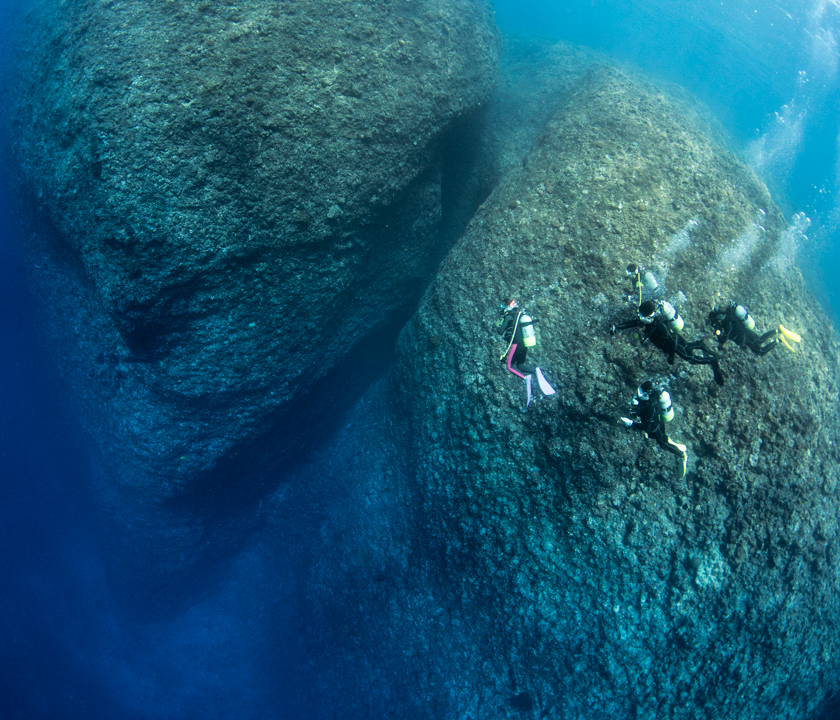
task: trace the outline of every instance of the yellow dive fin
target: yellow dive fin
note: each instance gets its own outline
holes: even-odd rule
[[[802,339],[800,335],[792,331],[787,329],[781,324],[779,324],[779,329],[784,337],[796,343],[800,343]]]
[[[683,456],[682,461],[682,473],[680,479],[681,479],[685,476],[687,467],[687,447],[684,445],[676,442],[669,439],[668,442],[677,448],[681,451]]]
[[[795,352],[794,347],[789,344],[786,339],[784,335],[781,335],[779,339],[791,352]]]

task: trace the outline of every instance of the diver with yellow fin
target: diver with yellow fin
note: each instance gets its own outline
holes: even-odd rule
[[[647,381],[639,387],[636,396],[632,399],[630,414],[633,418],[621,417],[626,427],[642,431],[647,438],[656,440],[661,447],[678,458],[681,469],[680,479],[686,475],[687,456],[687,450],[686,446],[671,440],[665,432],[666,423],[674,419],[674,410],[670,395],[663,387],[656,388],[651,381]]]
[[[747,348],[757,355],[762,356],[773,350],[779,342],[793,353],[795,348],[790,343],[801,343],[801,336],[779,324],[778,328],[774,328],[759,336],[755,329],[755,321],[745,307],[734,302],[724,309],[717,306],[710,312],[707,321],[715,331],[715,338],[721,348],[729,339],[743,349]]]

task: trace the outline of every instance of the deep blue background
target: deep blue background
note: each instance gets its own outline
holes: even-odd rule
[[[294,674],[293,589],[281,586],[273,552],[257,546],[245,552],[230,570],[228,582],[181,617],[151,624],[124,618],[110,596],[97,549],[99,530],[90,491],[86,441],[66,392],[42,344],[37,308],[28,290],[25,262],[20,255],[4,188],[0,187],[0,609],[0,718],[118,718],[305,717],[292,703],[294,693],[277,679]],[[840,270],[837,236],[838,132],[840,93],[835,35],[840,37],[837,7],[827,3],[821,16],[811,12],[819,3],[806,0],[771,2],[684,0],[530,0],[498,0],[497,20],[504,31],[571,41],[598,49],[689,89],[706,102],[731,132],[744,156],[754,160],[788,216],[803,210],[814,222],[800,259],[819,298],[840,311],[838,287],[824,280]],[[13,28],[9,0],[0,0],[0,34]]]

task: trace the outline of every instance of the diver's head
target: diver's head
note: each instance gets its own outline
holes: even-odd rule
[[[500,307],[503,312],[507,312],[518,307],[518,304],[516,300],[512,298],[507,298],[501,302]]]
[[[638,397],[648,397],[654,388],[652,381],[648,380],[643,383],[638,389],[637,394]]]
[[[656,304],[652,301],[646,301],[639,305],[638,312],[639,319],[645,324],[650,324],[654,319],[657,308]]]
[[[627,275],[632,276],[638,276],[644,268],[640,268],[637,264],[631,262],[626,268]]]
[[[720,308],[717,304],[709,313],[706,321],[715,328],[722,326],[726,316],[726,311]]]

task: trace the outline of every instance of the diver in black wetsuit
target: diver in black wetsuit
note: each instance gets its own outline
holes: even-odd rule
[[[620,330],[638,327],[643,329],[644,339],[663,351],[668,357],[668,363],[673,364],[676,355],[692,364],[712,366],[715,382],[719,385],[723,385],[724,379],[720,369],[717,355],[706,348],[701,340],[689,343],[679,333],[683,326],[683,321],[673,306],[666,302],[645,301],[639,305],[637,318],[612,326],[611,330],[613,334]]]
[[[673,419],[674,411],[669,393],[663,388],[655,388],[652,382],[647,381],[638,390],[637,394],[632,401],[630,413],[633,418],[621,418],[627,427],[641,431],[650,439],[654,439],[662,448],[676,456],[681,462],[682,473],[681,477],[685,475],[687,458],[686,447],[669,439],[665,431],[665,424]]]
[[[757,355],[762,356],[775,349],[779,342],[779,330],[775,328],[759,336],[755,329],[755,321],[743,306],[732,302],[727,308],[721,309],[718,305],[710,312],[707,321],[715,330],[716,340],[721,348],[729,339],[743,349],[748,348]]]

